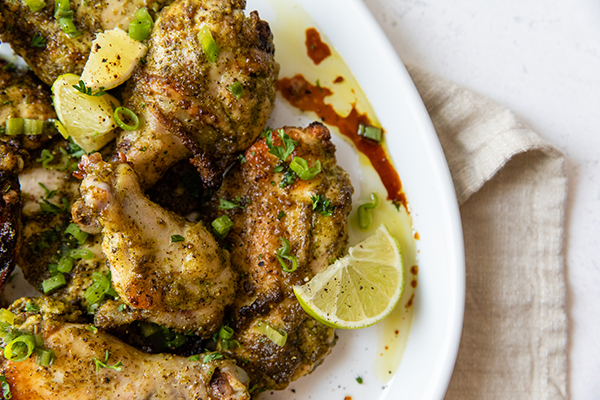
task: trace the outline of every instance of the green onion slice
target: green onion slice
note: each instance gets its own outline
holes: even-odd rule
[[[47,367],[53,364],[55,358],[55,354],[54,350],[38,349],[35,350],[36,355],[35,360],[38,365]]]
[[[84,243],[88,237],[88,233],[85,232],[80,229],[76,224],[72,223],[65,229],[64,233],[72,235],[78,242],[80,245]]]
[[[287,338],[287,332],[282,329],[273,326],[266,322],[259,320],[256,326],[258,331],[263,334],[274,343],[282,348],[286,344]]]
[[[60,26],[62,30],[68,37],[72,39],[82,35],[82,32],[78,31],[73,21],[72,17],[63,17],[58,20]]]
[[[289,253],[291,248],[289,241],[286,238],[280,237],[282,243],[282,247],[279,248],[276,253],[276,257],[280,263],[282,268],[286,272],[292,272],[297,269],[298,265],[297,257]],[[289,268],[287,264],[283,259],[289,260],[292,264],[292,268]]]
[[[301,179],[306,181],[311,180],[317,176],[321,171],[321,164],[319,159],[312,168],[309,168],[306,160],[300,157],[295,157],[290,164],[290,167]]]
[[[206,24],[200,30],[197,36],[202,46],[203,51],[211,63],[215,62],[220,52],[220,49],[213,37],[210,30]]]
[[[8,310],[4,309],[0,309],[0,322],[2,325],[9,326],[13,326],[14,324],[15,314]]]
[[[68,255],[74,259],[90,259],[94,258],[94,254],[91,250],[84,248],[79,248],[81,249],[77,249],[71,250]]]
[[[233,95],[236,99],[240,99],[242,97],[246,94],[244,89],[242,85],[237,81],[236,81],[231,85],[226,88],[233,94]]]
[[[364,230],[368,229],[371,221],[370,210],[371,210],[377,207],[379,203],[379,199],[376,193],[371,193],[371,197],[373,201],[372,203],[366,203],[359,206],[357,211],[357,215],[360,229]]]
[[[360,124],[359,127],[358,135],[361,136],[368,138],[375,141],[379,143],[382,139],[382,129],[377,127]]]
[[[44,122],[43,120],[33,119],[24,119],[23,133],[26,135],[38,135],[42,134]]]
[[[65,126],[58,120],[54,120],[53,122],[55,127],[64,139],[68,139],[69,137],[69,135]]]
[[[226,215],[222,215],[224,216],[219,217],[212,221],[211,225],[214,233],[220,238],[223,239],[228,233],[231,228],[234,224],[232,220]]]
[[[9,117],[11,118],[7,118],[6,125],[6,129],[5,131],[6,135],[19,135],[23,133],[24,127],[24,119],[22,118],[15,118]]]
[[[57,20],[64,17],[68,18],[72,18],[73,14],[73,11],[70,11],[70,7],[69,0],[56,0],[55,5],[55,11],[54,16]]]
[[[8,400],[12,399],[12,395],[9,383],[4,375],[0,375],[0,386],[2,390],[2,394],[3,398]]]
[[[67,256],[63,256],[59,261],[57,267],[58,272],[65,273],[67,273],[71,271],[73,267],[74,261],[73,257]]]
[[[131,110],[125,107],[117,107],[114,112],[114,118],[119,127],[129,131],[133,131],[137,129],[139,125],[139,119],[137,115]],[[125,115],[133,121],[134,125],[128,125],[123,122],[120,117],[120,113]]]
[[[91,286],[86,289],[84,296],[87,301],[91,304],[95,304],[99,302],[103,299],[105,295],[116,297],[116,292],[112,289],[111,284],[110,273],[106,276],[95,271],[92,275],[94,282]]]
[[[23,334],[13,339],[4,349],[4,357],[9,360],[15,362],[21,362],[30,357],[34,350],[36,345],[36,341],[34,336],[29,334]]]
[[[220,339],[229,340],[233,337],[234,333],[234,330],[230,327],[226,325],[222,326],[221,326],[218,333]]]
[[[61,287],[65,285],[66,284],[66,280],[63,274],[61,273],[57,273],[57,274],[50,278],[43,281],[42,284],[42,288],[44,293],[47,293],[53,290]]]
[[[32,12],[36,12],[42,9],[46,6],[46,3],[42,0],[23,0],[25,4],[29,7]]]
[[[149,36],[152,30],[154,24],[152,18],[148,12],[147,7],[142,7],[134,14],[134,18],[129,24],[129,34],[130,38],[138,41],[142,41],[146,40]]]

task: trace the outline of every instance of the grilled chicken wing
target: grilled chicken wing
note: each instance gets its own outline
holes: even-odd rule
[[[22,233],[22,225],[21,216],[22,212],[21,187],[19,176],[30,161],[30,152],[33,152],[48,140],[49,133],[45,127],[43,135],[29,135],[7,136],[4,131],[0,133],[0,293],[6,280],[10,275],[21,253]],[[8,118],[24,118],[45,120],[56,117],[52,108],[50,94],[35,77],[32,73],[23,73],[15,70],[13,66],[0,59],[0,126],[4,129]]]
[[[212,218],[226,213],[234,224],[226,239],[231,246],[232,265],[243,276],[240,290],[228,317],[232,318],[237,340],[243,346],[228,350],[235,358],[251,360],[245,367],[253,380],[261,387],[271,389],[282,389],[291,381],[313,370],[323,359],[335,342],[335,332],[308,317],[295,299],[292,287],[306,282],[340,256],[347,240],[346,219],[351,209],[352,186],[347,174],[337,165],[329,131],[321,123],[314,123],[306,129],[290,128],[271,132],[272,138],[260,139],[245,152],[245,161],[228,173],[220,190],[216,192],[211,204],[219,204],[220,198],[239,204],[229,210],[218,210],[215,205],[209,214]],[[285,187],[286,178],[291,175],[287,166],[294,157],[303,157],[311,167],[320,161],[323,170],[313,180],[305,181],[298,178]],[[260,320],[288,333],[288,342],[281,348],[265,338],[256,328]],[[297,258],[297,269],[286,273],[277,257],[278,250],[284,246],[282,238],[288,240],[290,245],[289,253]],[[272,153],[275,147],[284,148],[280,132],[284,133],[298,144],[284,163]],[[292,263],[282,258],[287,268],[292,268]],[[323,207],[324,198],[328,200],[329,207]],[[315,202],[318,195],[321,203]]]
[[[196,331],[202,335],[209,335],[219,326],[225,307],[233,301],[236,288],[236,275],[229,266],[228,253],[223,252],[211,235],[201,223],[194,224],[148,200],[141,190],[136,172],[126,163],[111,165],[103,161],[98,153],[82,159],[80,166],[83,170],[84,176],[81,186],[82,197],[89,210],[96,214],[103,228],[103,250],[110,265],[114,287],[128,307],[129,312],[119,313],[116,306],[110,313],[106,308],[99,310],[102,321],[112,320],[116,324],[137,319],[143,319],[183,331]],[[105,305],[110,309],[112,302]]]
[[[200,361],[191,361],[187,358],[163,354],[148,355],[101,331],[91,330],[89,325],[73,323],[78,314],[72,314],[68,305],[48,298],[29,299],[23,298],[14,303],[9,309],[16,315],[14,328],[24,333],[41,333],[45,347],[55,351],[55,359],[52,365],[45,367],[38,366],[32,357],[20,362],[12,362],[0,356],[0,371],[7,379],[14,399],[61,399],[66,398],[89,399],[112,399],[116,398],[139,399],[231,399],[241,400],[250,398],[246,386],[248,378],[245,372],[231,361],[215,360],[204,363]],[[40,310],[30,313],[32,303]]]
[[[260,19],[257,12],[252,12],[247,18],[244,14],[245,0],[178,0],[160,14],[148,43],[149,47],[145,64],[136,70],[124,96],[126,105],[141,116],[142,123],[137,131],[123,133],[119,140],[119,147],[143,179],[146,186],[150,186],[176,161],[192,156],[191,162],[199,169],[206,187],[220,184],[221,174],[230,163],[257,138],[264,127],[274,105],[275,87],[279,66],[274,60],[274,48],[268,24]],[[199,34],[204,27],[209,29],[220,51],[213,63],[203,50]],[[245,94],[236,97],[231,87],[240,84]]]
[[[152,15],[173,0],[122,0],[116,1],[106,0],[70,1],[74,24],[81,33],[80,37],[70,38],[62,30],[58,19],[54,17],[55,9],[55,1],[47,0],[45,8],[33,13],[24,1],[0,0],[0,11],[4,19],[3,24],[0,24],[0,39],[5,42],[9,42],[14,51],[24,59],[40,79],[49,85],[60,75],[70,73],[80,75],[87,60],[95,34],[116,27],[126,29],[135,12],[142,7],[147,7]]]

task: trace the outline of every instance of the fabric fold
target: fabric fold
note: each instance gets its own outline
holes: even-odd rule
[[[465,315],[462,340],[456,365],[446,399],[567,399],[567,328],[564,259],[564,221],[567,187],[564,155],[542,139],[509,110],[478,94],[416,67],[408,66],[409,71],[428,110],[445,153],[461,207],[465,246],[467,277]]]

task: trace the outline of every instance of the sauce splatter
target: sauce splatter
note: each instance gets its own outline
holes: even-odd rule
[[[344,400],[352,400],[352,397],[350,396],[345,396]]]
[[[414,293],[410,298],[406,305],[406,308],[408,308],[412,306],[414,297]]]
[[[420,240],[420,236],[418,232],[415,232],[414,235],[415,240]]]
[[[414,288],[416,288],[418,283],[417,280],[412,280],[411,282],[411,286]]]
[[[276,88],[291,105],[303,111],[311,111],[316,113],[322,121],[338,128],[341,133],[352,141],[358,150],[368,157],[373,167],[377,172],[388,193],[387,199],[402,204],[406,209],[407,203],[405,195],[402,191],[402,185],[400,179],[383,146],[376,142],[358,135],[359,125],[372,125],[367,115],[358,113],[355,104],[346,118],[339,115],[331,105],[325,103],[325,98],[332,95],[332,91],[326,87],[313,85],[301,75],[298,74],[291,78],[283,78],[277,81]]]
[[[340,83],[344,82],[344,78],[342,76],[338,76],[333,82],[334,83]]]
[[[308,28],[306,31],[306,40],[305,42],[307,50],[308,55],[313,61],[317,65],[321,63],[324,59],[331,55],[331,51],[328,45],[322,41],[319,32],[314,28]]]
[[[413,265],[415,266],[412,266],[410,270],[413,275],[418,275],[418,270],[419,270],[417,265]]]

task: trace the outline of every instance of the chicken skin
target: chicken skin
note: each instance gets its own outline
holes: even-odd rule
[[[141,117],[140,129],[132,132],[123,132],[117,144],[142,178],[146,187],[156,182],[171,165],[182,159],[192,157],[190,161],[197,167],[206,186],[217,187],[224,169],[234,161],[239,153],[251,145],[263,129],[274,105],[275,87],[279,66],[274,60],[273,38],[268,23],[259,19],[257,11],[244,16],[245,0],[178,0],[160,13],[148,42],[149,49],[144,64],[137,69],[124,94],[125,105]],[[202,42],[204,35],[211,35],[218,49],[204,50]]]
[[[0,0],[0,12],[3,18],[0,28],[0,40],[9,43],[14,51],[23,58],[41,80],[50,86],[58,76],[68,73],[81,74],[90,52],[92,41],[97,33],[117,27],[126,30],[136,11],[142,7],[147,7],[151,14],[156,13],[173,0],[126,0],[114,1],[106,0],[70,1],[70,9],[73,13],[73,21],[81,36],[71,38],[63,31],[55,15],[55,0],[48,0],[44,8],[33,13],[24,1]]]
[[[46,350],[54,350],[55,358],[52,364],[46,367],[37,365],[33,356],[19,362],[10,361],[0,355],[0,371],[7,379],[14,400],[55,399],[73,398],[82,399],[112,399],[116,398],[139,399],[174,399],[239,400],[250,399],[246,386],[249,378],[244,371],[232,362],[223,359],[209,360],[202,353],[195,362],[187,358],[164,354],[148,355],[122,342],[118,339],[89,325],[78,323],[78,313],[71,310],[69,305],[49,298],[28,299],[23,297],[8,308],[15,314],[15,325],[10,329],[27,334],[40,333]]]
[[[211,202],[210,218],[226,214],[234,223],[224,242],[231,246],[232,265],[243,277],[235,302],[227,313],[236,332],[235,338],[242,345],[228,350],[229,354],[241,360],[250,360],[245,366],[253,381],[263,388],[282,390],[291,381],[313,370],[329,352],[335,341],[334,331],[313,320],[300,307],[293,293],[293,286],[305,283],[341,255],[347,240],[346,220],[351,208],[352,185],[347,174],[336,164],[335,151],[328,129],[320,123],[313,123],[307,129],[289,128],[273,131],[258,141],[245,152],[245,161],[230,170]],[[309,167],[314,168],[319,160],[321,171],[313,179],[305,180],[295,176],[288,164],[297,157],[304,159]],[[256,329],[261,321],[287,333],[288,340],[284,347],[277,346]],[[297,265],[284,257],[285,240],[289,243],[287,254],[295,257]],[[294,149],[284,161],[281,157],[293,144]]]
[[[103,250],[111,269],[113,286],[130,311],[127,318],[143,319],[185,332],[194,331],[201,335],[209,335],[220,325],[224,308],[232,302],[235,295],[237,274],[230,268],[228,254],[222,250],[212,236],[201,223],[192,223],[150,201],[141,190],[137,175],[128,163],[112,165],[102,160],[98,153],[82,157],[80,165],[84,178],[80,188],[83,200],[91,213],[96,215],[102,226]],[[114,321],[120,321],[123,316],[117,315]]]

